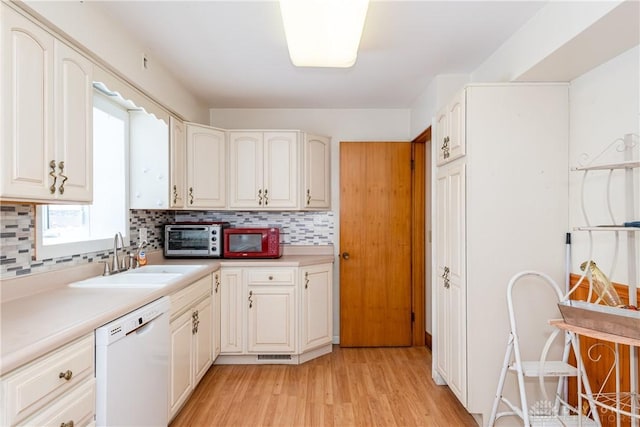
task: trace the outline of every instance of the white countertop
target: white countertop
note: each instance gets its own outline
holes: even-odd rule
[[[279,267],[295,267],[334,262],[334,255],[286,255],[278,259],[265,260],[195,259],[165,259],[157,255],[149,257],[152,264],[201,264],[203,267],[184,275],[177,281],[159,289],[154,288],[116,289],[67,287],[69,283],[97,275],[95,265],[87,265],[53,272],[36,274],[25,277],[0,281],[3,301],[0,307],[0,375],[7,373],[63,345],[91,332],[96,328],[163,296],[172,294],[206,275],[226,266]]]

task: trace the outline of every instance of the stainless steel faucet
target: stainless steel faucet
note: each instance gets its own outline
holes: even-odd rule
[[[111,270],[112,274],[117,272],[126,270],[125,258],[122,259],[122,263],[119,262],[118,253],[118,239],[120,242],[120,248],[124,250],[124,244],[122,234],[119,232],[114,235],[114,253]]]

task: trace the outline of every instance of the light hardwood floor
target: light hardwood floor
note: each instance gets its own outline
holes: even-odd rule
[[[298,366],[274,365],[237,365],[215,366],[211,368],[182,410],[171,424],[171,427],[196,426],[431,426],[438,427],[463,426],[477,426],[474,421],[446,386],[438,386],[431,380],[431,353],[424,347],[392,348],[341,348],[335,345],[333,353]]]

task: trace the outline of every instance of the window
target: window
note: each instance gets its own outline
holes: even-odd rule
[[[51,258],[112,249],[114,234],[120,232],[124,237],[125,245],[129,245],[128,232],[129,215],[128,206],[128,160],[129,118],[127,110],[103,95],[96,92],[94,96],[93,121],[93,205],[46,205],[37,207],[37,216],[39,223],[36,229],[36,254],[39,259]]]

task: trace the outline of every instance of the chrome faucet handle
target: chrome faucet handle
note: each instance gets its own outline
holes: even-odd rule
[[[103,261],[99,263],[105,264],[104,265],[103,274],[101,275],[105,276],[109,276],[111,274],[109,266],[109,262],[107,261]]]
[[[129,269],[133,269],[137,268],[137,262],[136,255],[132,252],[130,252],[129,255]]]
[[[120,271],[125,271],[128,269],[127,264],[127,257],[125,252],[122,257],[120,261]]]

